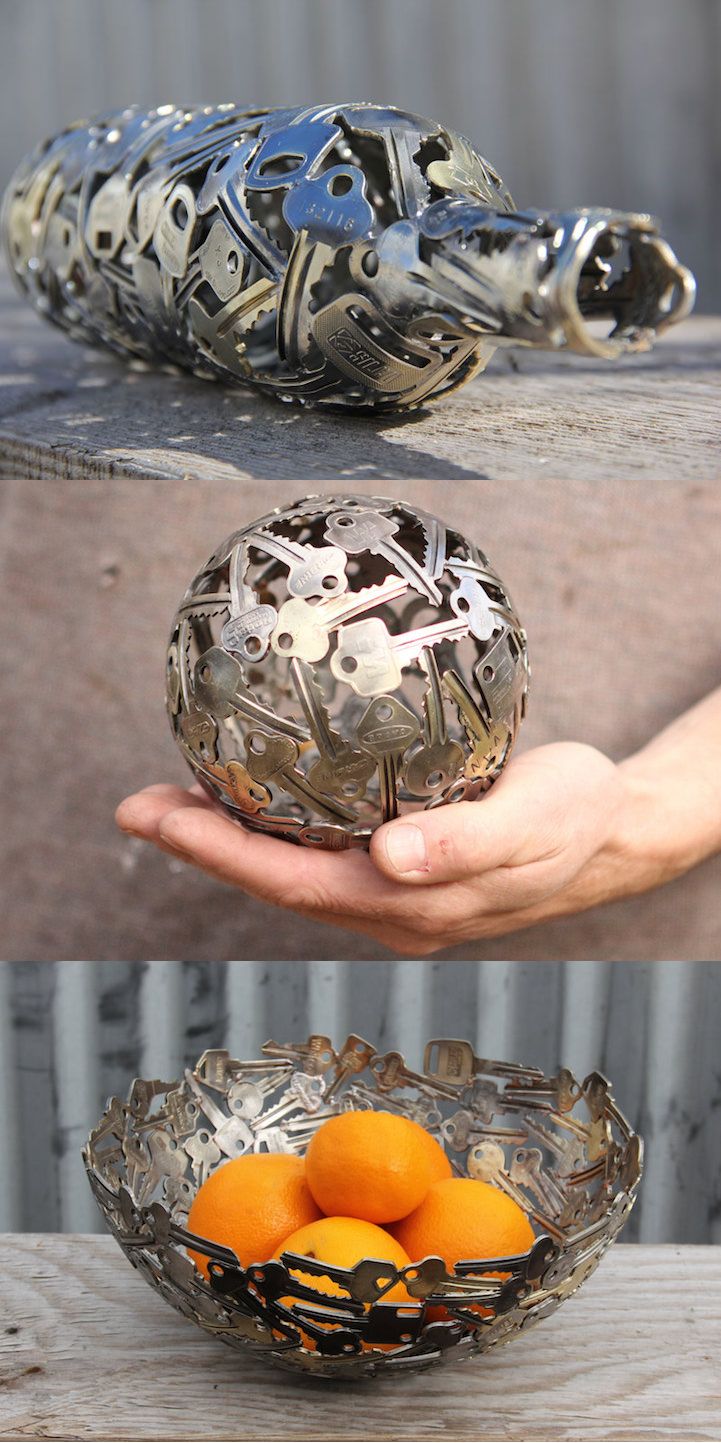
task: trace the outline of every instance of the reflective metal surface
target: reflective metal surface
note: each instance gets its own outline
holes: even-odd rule
[[[400,1052],[381,1053],[353,1033],[337,1051],[328,1036],[314,1035],[300,1044],[266,1043],[262,1060],[238,1061],[223,1050],[207,1051],[179,1082],[135,1080],[125,1102],[113,1097],[83,1152],[89,1181],[107,1225],[134,1266],[181,1313],[232,1346],[251,1349],[283,1367],[331,1377],[361,1378],[384,1372],[401,1373],[483,1352],[547,1318],[593,1271],[629,1215],[641,1174],[643,1144],[616,1106],[607,1081],[596,1071],[579,1083],[565,1067],[551,1077],[531,1066],[480,1059],[466,1040],[434,1039],[427,1044],[422,1073],[409,1071]],[[383,1259],[365,1259],[350,1271],[288,1253],[241,1269],[232,1251],[187,1232],[188,1209],[200,1184],[224,1160],[252,1152],[304,1153],[315,1130],[329,1115],[358,1107],[396,1111],[421,1123],[444,1145],[456,1174],[495,1183],[527,1211],[538,1233],[530,1252],[518,1257],[459,1260],[450,1273],[440,1257],[429,1256],[400,1271]],[[343,1290],[331,1303],[298,1279],[297,1272],[328,1277]],[[383,1298],[402,1279],[414,1303],[390,1303]],[[209,1280],[198,1274],[186,1248],[208,1254]]]
[[[192,582],[178,609],[168,649],[166,699],[173,733],[188,762],[213,796],[249,825],[308,845],[335,848],[367,845],[373,827],[404,812],[478,797],[497,779],[510,754],[525,710],[528,670],[525,635],[504,586],[476,545],[427,513],[393,500],[344,495],[307,499],[274,512],[227,538]]]
[[[133,108],[73,126],[45,143],[20,166],[5,195],[3,230],[11,269],[41,312],[76,336],[155,361],[175,362],[203,376],[251,383],[286,401],[399,410],[444,394],[484,367],[499,344],[518,344],[567,349],[606,358],[650,347],[657,332],[689,313],[695,285],[647,215],[592,209],[564,213],[517,211],[501,178],[465,139],[432,121],[379,105],[353,103],[244,113],[233,105],[185,109],[166,106],[146,113]]]

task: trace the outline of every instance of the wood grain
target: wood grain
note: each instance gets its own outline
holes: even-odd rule
[[[2,276],[0,284],[0,475],[22,477],[284,478],[297,479],[489,479],[647,477],[691,480],[721,475],[721,434],[718,405],[721,370],[721,317],[694,317],[662,339],[652,353],[610,364],[577,357],[518,351],[496,355],[488,371],[446,401],[405,419],[377,420],[287,408],[242,388],[227,388],[121,361],[73,342],[43,322]]]
[[[628,1439],[719,1439],[718,1360],[721,1350],[721,1248],[621,1245],[614,1248],[579,1294],[524,1338],[462,1366],[435,1369],[426,1374],[368,1384],[322,1383],[284,1374],[217,1344],[169,1309],[131,1269],[110,1237],[14,1234],[0,1239],[0,1267],[3,1279],[3,1319],[0,1328],[0,1438],[67,1439],[389,1439]]]

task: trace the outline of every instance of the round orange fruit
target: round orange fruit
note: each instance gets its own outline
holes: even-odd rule
[[[437,1139],[422,1127],[421,1131],[431,1170],[430,1185],[438,1181],[451,1178],[453,1173],[450,1161],[444,1149]]]
[[[412,1260],[416,1262],[429,1255],[441,1256],[450,1271],[458,1261],[519,1255],[527,1251],[535,1241],[535,1235],[526,1213],[499,1188],[483,1181],[465,1178],[450,1178],[433,1184],[416,1210],[394,1225],[392,1231]]]
[[[355,1217],[378,1225],[404,1218],[421,1203],[433,1179],[428,1135],[417,1123],[396,1114],[370,1110],[344,1112],[321,1125],[311,1140],[305,1159],[307,1184],[319,1208],[329,1216]]]
[[[294,1155],[269,1153],[244,1155],[220,1165],[199,1189],[190,1209],[187,1226],[190,1232],[233,1249],[242,1267],[269,1260],[284,1237],[321,1216],[307,1185],[303,1159]],[[189,1254],[200,1271],[207,1277],[208,1257],[188,1248]]]
[[[372,1223],[349,1216],[332,1216],[322,1218],[296,1230],[277,1248],[274,1256],[278,1258],[284,1252],[291,1252],[345,1269],[351,1269],[364,1258],[373,1258],[392,1263],[399,1269],[408,1265],[409,1259],[403,1247],[389,1232]],[[345,1290],[329,1276],[306,1273],[293,1267],[292,1275],[318,1292],[331,1296],[347,1296]],[[403,1283],[396,1283],[393,1288],[383,1294],[383,1301],[409,1302],[409,1296]]]

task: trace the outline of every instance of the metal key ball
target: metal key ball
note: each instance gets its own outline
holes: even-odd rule
[[[168,648],[166,701],[174,737],[197,777],[230,814],[251,827],[307,845],[336,849],[367,845],[374,828],[398,815],[481,796],[499,776],[510,755],[525,710],[528,682],[526,638],[506,589],[478,545],[430,514],[394,500],[343,495],[309,498],[273,512],[229,536],[193,580],[177,611]]]

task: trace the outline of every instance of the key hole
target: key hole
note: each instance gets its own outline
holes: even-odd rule
[[[339,582],[339,577],[332,575],[323,576],[322,583],[322,589],[329,591],[338,586]]]
[[[491,665],[486,665],[483,669],[482,675],[484,680],[489,681],[493,679],[494,675],[494,669]]]
[[[190,218],[188,207],[182,198],[178,198],[173,205],[171,214],[174,221],[182,232],[187,228]]]
[[[429,774],[426,779],[426,786],[433,789],[441,785],[443,778],[443,773],[437,769]]]
[[[278,646],[282,649],[290,649],[293,644],[293,638],[291,634],[287,632],[279,634],[278,641]]]
[[[239,256],[237,251],[230,251],[226,261],[228,272],[232,275],[237,274],[239,267]]]
[[[262,755],[265,753],[267,744],[264,736],[260,734],[253,734],[249,743],[251,751],[257,755]]]
[[[352,516],[342,515],[336,518],[336,524],[341,527],[351,527],[355,525],[355,520]]]
[[[249,787],[249,795],[251,799],[259,803],[265,801],[265,793],[258,788]]]
[[[470,611],[470,604],[468,600],[465,596],[458,596],[456,599],[456,605],[459,611],[466,612]]]
[[[393,710],[390,704],[386,702],[381,702],[376,706],[375,711],[377,718],[382,721],[386,721],[390,720],[393,714]]]
[[[348,674],[352,674],[358,669],[358,662],[356,658],[352,656],[344,656],[341,661],[341,667],[344,672]]]
[[[255,656],[262,650],[262,642],[260,637],[256,635],[251,635],[246,638],[245,644],[246,650],[251,656]]]
[[[336,197],[341,197],[348,194],[353,189],[353,177],[347,174],[339,174],[332,178],[329,188],[332,195]]]

